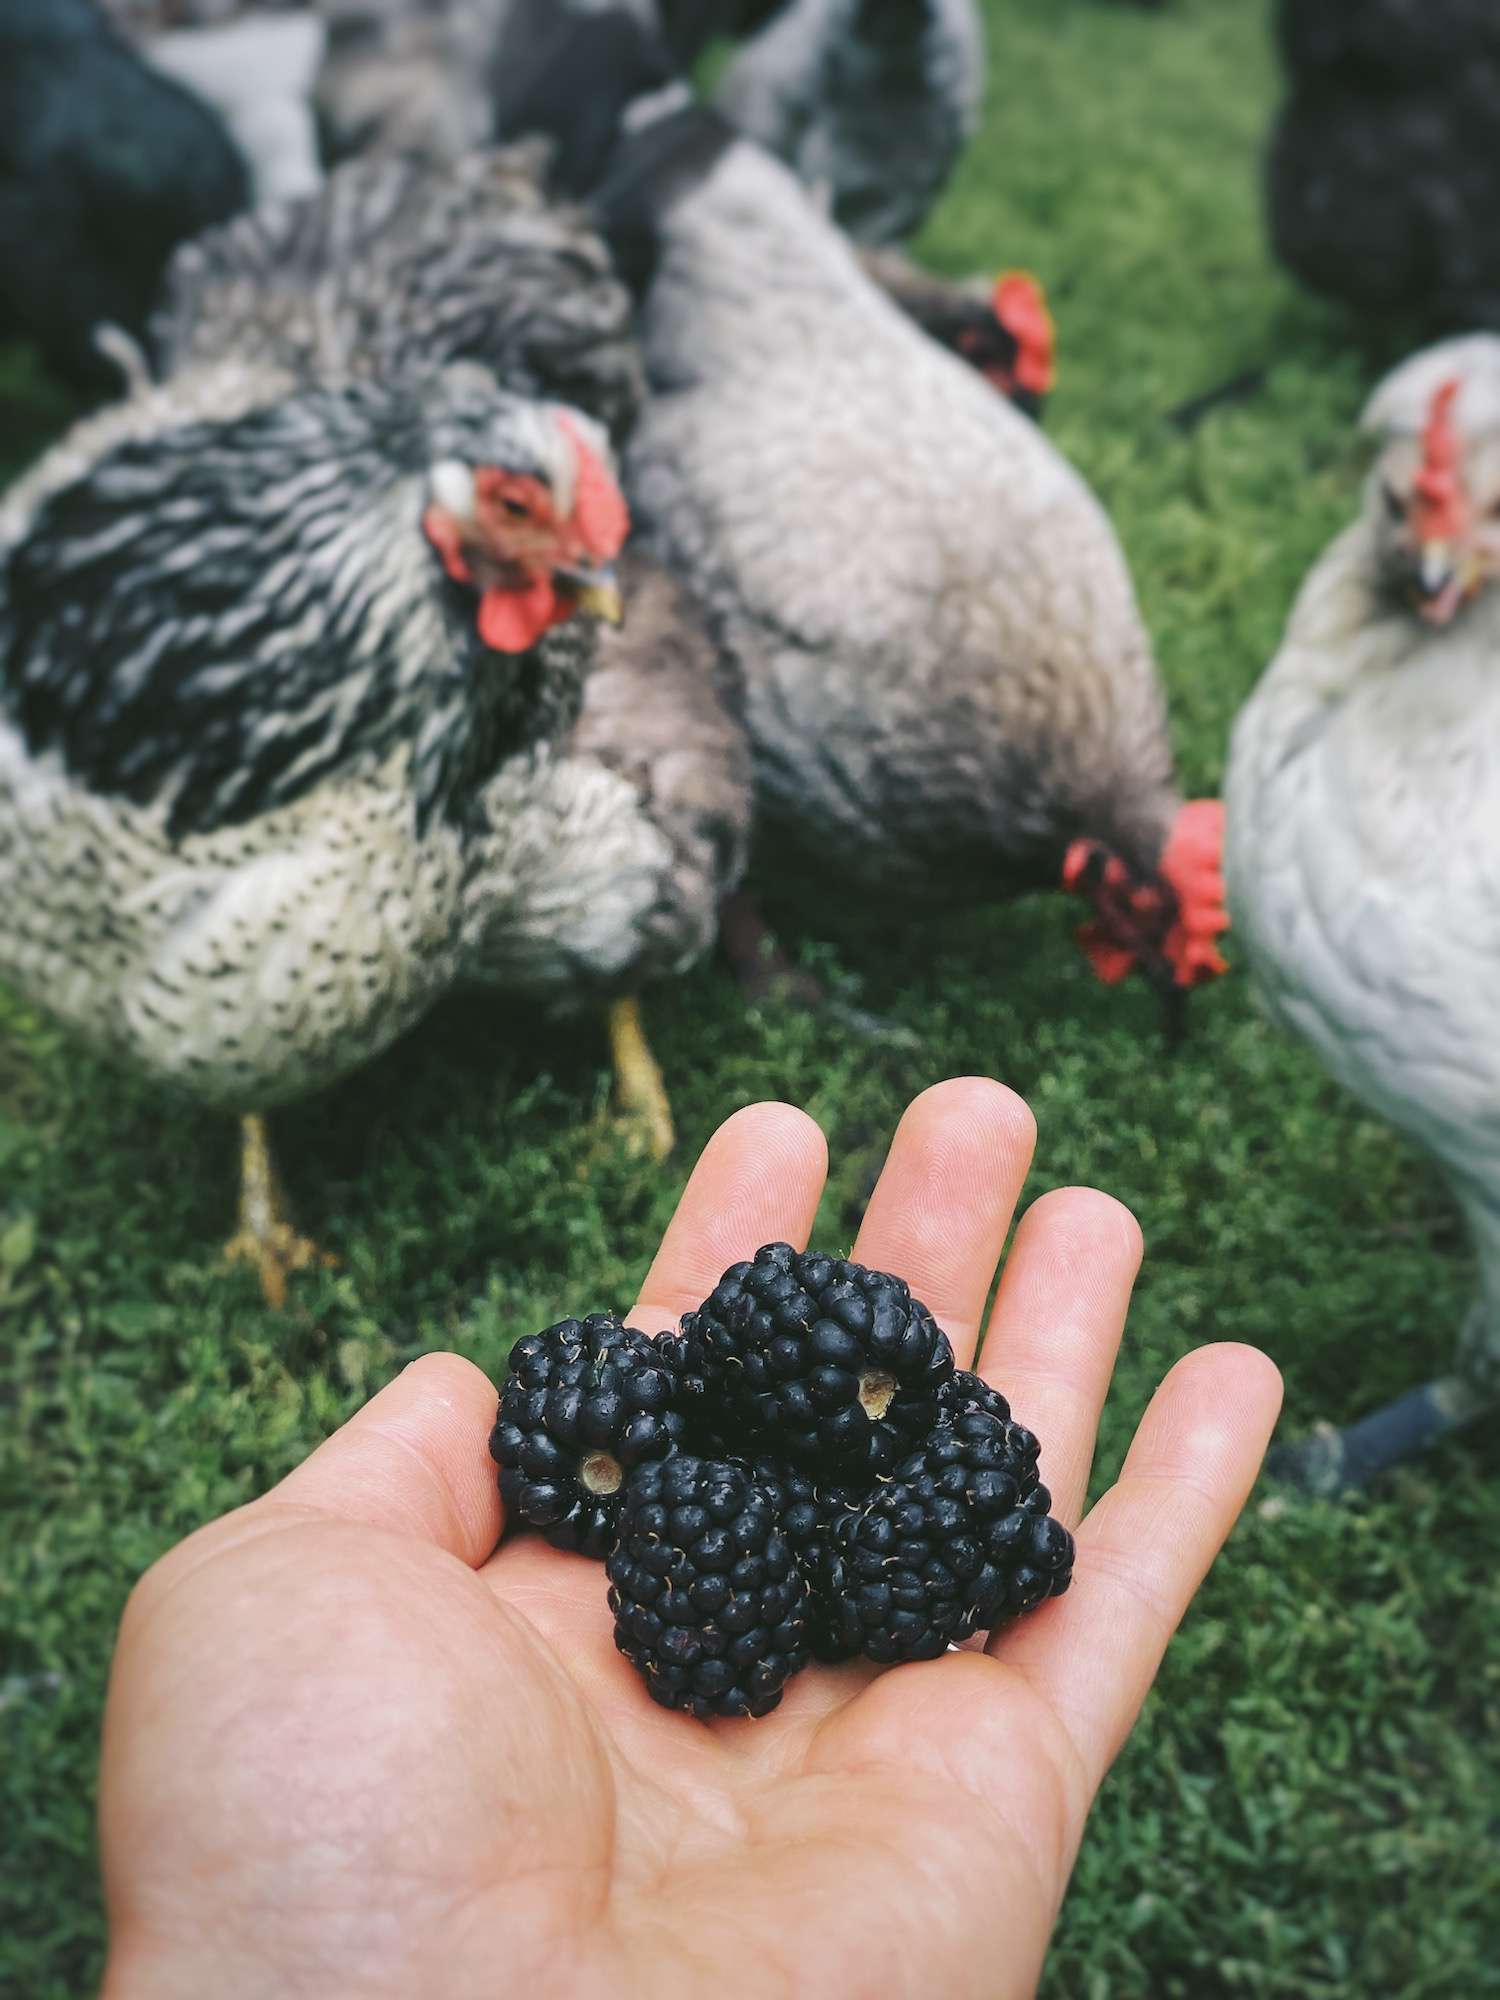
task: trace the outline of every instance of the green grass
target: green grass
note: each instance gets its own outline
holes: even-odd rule
[[[131,1580],[166,1544],[275,1479],[411,1354],[449,1344],[496,1372],[511,1337],[568,1309],[629,1300],[683,1174],[650,1172],[600,1138],[603,1048],[483,1005],[446,1011],[374,1069],[283,1121],[283,1150],[306,1221],[341,1255],[340,1272],[302,1285],[282,1320],[213,1262],[231,1217],[232,1134],[80,1054],[35,1008],[0,995],[0,1314],[6,1411],[0,1453],[0,1990],[50,2000],[87,1991],[102,1948],[91,1825],[96,1735],[113,1627]],[[1056,2000],[1500,1995],[1500,1443],[1493,1434],[1455,1446],[1361,1505],[1249,1514],[1179,1637],[1140,1730],[1105,1788],[1058,1932],[1046,1990]],[[821,1235],[844,1241],[882,1139],[912,1092],[945,1073],[987,1070],[1026,1092],[1042,1134],[1031,1191],[1078,1180],[1108,1187],[1141,1215],[1149,1253],[1100,1450],[1099,1480],[1109,1477],[1156,1378],[1187,1348],[1222,1334],[1260,1341],[1287,1371],[1289,1427],[1353,1415],[1444,1364],[1471,1278],[1467,1246],[1432,1172],[1255,1017],[1242,977],[1203,997],[1184,1053],[1165,1059],[1147,995],[1098,989],[1070,943],[1073,914],[1056,900],[913,929],[898,962],[857,914],[785,925],[863,981],[863,1002],[919,1031],[919,1052],[850,1048],[827,1021],[746,1015],[726,976],[712,967],[658,997],[650,1011],[690,1156],[723,1115],[766,1094],[804,1103],[828,1129],[837,1161]],[[946,269],[1026,263],[1047,277],[1060,325],[1064,369],[1050,427],[1097,485],[1124,534],[1172,693],[1182,760],[1194,788],[1217,784],[1230,720],[1271,654],[1295,583],[1352,506],[1361,459],[1351,420],[1384,355],[1274,272],[1261,242],[1256,170],[1275,88],[1262,11],[1248,0],[1180,0],[1162,17],[1088,0],[993,0],[992,115],[923,246]],[[13,357],[0,379],[6,449],[15,465],[62,419],[62,403]],[[1264,394],[1182,438],[1162,418],[1180,399],[1258,363],[1270,370]]]

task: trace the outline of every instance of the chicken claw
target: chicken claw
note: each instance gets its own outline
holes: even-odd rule
[[[288,1276],[295,1271],[331,1266],[337,1261],[290,1224],[271,1150],[268,1127],[263,1116],[251,1114],[242,1119],[242,1157],[239,1229],[225,1247],[224,1256],[229,1263],[252,1263],[257,1269],[265,1302],[275,1312],[285,1308]]]
[[[652,1158],[664,1161],[676,1146],[675,1125],[662,1073],[646,1039],[638,1000],[632,996],[616,1000],[609,1008],[608,1029],[616,1082],[616,1101],[620,1113],[640,1128]]]

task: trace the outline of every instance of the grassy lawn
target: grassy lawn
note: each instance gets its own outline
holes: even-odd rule
[[[747,1013],[715,967],[654,998],[649,1015],[684,1134],[683,1161],[648,1171],[600,1125],[607,1086],[602,1041],[472,1003],[446,1010],[372,1070],[281,1122],[283,1156],[305,1221],[341,1258],[339,1271],[300,1284],[284,1319],[214,1261],[232,1218],[233,1132],[82,1055],[40,1012],[0,991],[0,1944],[0,1992],[75,2000],[95,1978],[102,1942],[91,1825],[97,1728],[113,1627],[132,1579],[168,1543],[273,1481],[409,1356],[448,1344],[497,1373],[510,1340],[564,1312],[629,1301],[694,1150],[736,1105],[771,1094],[807,1105],[829,1132],[836,1159],[820,1240],[843,1245],[885,1136],[911,1093],[946,1073],[990,1071],[1030,1097],[1042,1134],[1032,1189],[1093,1181],[1136,1208],[1149,1251],[1097,1466],[1106,1481],[1157,1378],[1192,1345],[1225,1333],[1262,1343],[1287,1371],[1289,1426],[1350,1417],[1445,1363],[1471,1278],[1462,1232],[1431,1170],[1259,1021],[1241,976],[1205,995],[1182,1053],[1165,1055],[1148,995],[1099,989],[1070,941],[1075,912],[1058,900],[913,929],[897,957],[859,912],[777,909],[792,940],[862,983],[862,1003],[915,1029],[920,1049],[852,1047],[827,1021]],[[1138,1734],[1105,1788],[1061,1922],[1046,1991],[1057,2000],[1500,1995],[1500,1438],[1458,1444],[1358,1506],[1252,1509],[1179,1637]],[[1230,720],[1271,654],[1295,583],[1352,506],[1362,458],[1352,419],[1384,355],[1274,272],[1261,239],[1256,169],[1275,89],[1263,7],[1250,0],[1179,0],[1161,17],[1095,0],[992,0],[992,115],[923,245],[944,269],[1025,263],[1049,282],[1063,349],[1052,431],[1096,484],[1120,526],[1159,645],[1189,784],[1217,785]],[[0,437],[12,471],[64,417],[65,403],[14,355],[0,374]],[[1265,391],[1182,436],[1162,420],[1173,404],[1253,364],[1268,369]]]

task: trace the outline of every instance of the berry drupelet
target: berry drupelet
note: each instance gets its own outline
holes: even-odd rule
[[[901,1279],[816,1252],[797,1253],[787,1244],[772,1244],[727,1271],[701,1309],[683,1320],[683,1370],[706,1384],[723,1412],[721,1429],[741,1447],[752,1443],[840,1481],[886,1475],[928,1431],[938,1416],[938,1394],[954,1370],[949,1340]]]
[[[617,1647],[641,1672],[654,1701],[698,1716],[764,1716],[779,1703],[785,1682],[808,1662],[807,1589],[771,1497],[742,1465],[680,1454],[634,1469],[626,1484],[614,1543],[606,1562]]]
[[[950,1417],[877,1488],[860,1511],[834,1521],[818,1572],[818,1594],[823,1615],[843,1646],[881,1664],[932,1658],[977,1632],[1018,1614],[1069,1587],[1074,1552],[1071,1534],[1046,1512],[1047,1491],[1037,1483],[1032,1435],[983,1409],[968,1409]]]
[[[608,1313],[568,1320],[515,1343],[490,1443],[503,1500],[516,1519],[541,1530],[551,1544],[602,1560],[611,1545],[627,1470],[672,1454],[683,1434],[676,1379],[652,1340]]]
[[[831,1484],[772,1456],[755,1457],[749,1467],[754,1479],[771,1500],[800,1570],[809,1585],[808,1642],[812,1657],[823,1664],[835,1664],[855,1656],[858,1649],[844,1642],[818,1596],[818,1583],[836,1522],[865,1506],[867,1490]]]

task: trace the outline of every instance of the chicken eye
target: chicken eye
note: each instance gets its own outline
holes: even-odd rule
[[[508,496],[503,496],[501,503],[504,511],[513,518],[524,519],[529,517],[530,510],[524,501]]]

